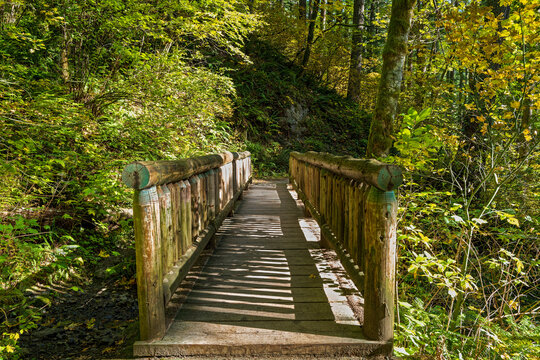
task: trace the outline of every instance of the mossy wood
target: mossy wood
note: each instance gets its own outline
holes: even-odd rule
[[[165,333],[166,325],[165,308],[173,293],[228,214],[233,210],[234,204],[251,180],[251,162],[249,153],[225,153],[175,161],[136,162],[127,166],[122,176],[127,186],[135,188],[133,209],[136,246],[136,256],[140,330],[141,340],[152,340],[161,338]]]
[[[238,153],[224,152],[225,153],[215,154],[185,159],[161,161],[138,161],[127,165],[122,174],[122,181],[129,187],[140,190],[153,186],[171,183],[186,179],[193,175],[202,173],[208,170],[216,168],[234,161],[238,162],[243,159],[250,157],[250,152],[242,152]]]
[[[296,160],[318,167],[326,169],[339,176],[363,182],[375,187],[382,191],[391,191],[397,188],[403,181],[402,171],[399,166],[383,163],[373,159],[357,159],[349,157],[340,157],[325,153],[308,152],[304,153],[293,152],[289,155]]]
[[[290,180],[309,212],[321,226],[321,246],[330,246],[335,249],[349,275],[364,295],[364,333],[370,340],[391,341],[393,337],[395,281],[397,207],[397,201],[393,191],[402,181],[402,173],[399,167],[372,160],[363,160],[310,152],[303,154],[293,152],[289,161]]]

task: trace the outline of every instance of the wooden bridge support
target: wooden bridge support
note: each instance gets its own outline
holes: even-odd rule
[[[134,219],[140,328],[141,340],[160,339],[165,333],[166,326],[165,309],[166,304],[201,252],[206,246],[227,215],[232,211],[235,202],[251,180],[251,165],[249,152],[242,153],[224,153],[174,161],[136,162],[129,165],[124,169],[123,178],[125,184],[135,189],[133,209]]]
[[[292,152],[290,158],[290,180],[306,207],[319,224],[323,240],[329,243],[336,251],[351,278],[364,293],[364,333],[369,339],[376,340],[389,341],[393,340],[396,248],[397,201],[393,191],[402,183],[402,173],[399,167],[382,163],[375,160],[363,160],[311,152],[303,154]]]

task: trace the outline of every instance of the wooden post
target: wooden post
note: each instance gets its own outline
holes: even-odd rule
[[[163,278],[161,262],[160,226],[160,213],[158,196],[155,186],[151,188],[135,192],[133,213],[135,236],[137,275],[137,285],[139,309],[139,317],[140,335],[142,340],[160,339],[165,333],[165,325],[164,296],[162,280]]]
[[[394,312],[395,278],[396,247],[397,201],[393,191],[384,192],[372,186],[365,199],[364,218],[364,237],[365,241],[364,262],[365,279],[364,288],[365,309],[364,314],[364,333],[368,339],[387,341],[393,340]]]

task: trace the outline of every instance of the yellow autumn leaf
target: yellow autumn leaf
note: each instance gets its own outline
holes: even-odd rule
[[[532,140],[532,135],[531,137],[529,129],[524,129],[523,132],[524,138],[527,142],[531,140]]]
[[[512,101],[510,104],[511,107],[515,109],[518,109],[520,106],[520,102],[518,101]]]
[[[12,346],[8,345],[5,347],[6,352],[8,353],[12,353],[14,352],[14,348]]]
[[[485,135],[486,134],[488,129],[488,125],[487,123],[483,123],[482,127],[480,131],[481,131],[482,135]]]
[[[516,263],[516,271],[519,273],[521,273],[524,267],[523,263],[519,259],[515,259]]]
[[[486,120],[484,116],[480,115],[476,117],[477,121],[484,123]]]
[[[108,253],[103,250],[102,249],[98,255],[99,256],[103,258],[106,258],[110,256]]]
[[[115,349],[112,347],[109,347],[105,348],[102,352],[102,354],[108,353],[113,351]]]
[[[512,112],[505,112],[503,116],[503,119],[510,119],[514,117],[512,116],[514,116]]]
[[[508,217],[507,219],[508,223],[509,223],[518,227],[519,227],[519,220],[517,218],[513,217]]]
[[[509,303],[510,308],[516,310],[518,307],[519,303],[513,300],[510,300]]]

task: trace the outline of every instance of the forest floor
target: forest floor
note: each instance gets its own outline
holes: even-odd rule
[[[77,281],[77,285],[65,284],[59,286],[39,285],[33,289],[41,288],[42,294],[53,298],[51,304],[43,309],[42,318],[37,328],[29,331],[27,335],[21,337],[22,355],[24,359],[71,360],[79,360],[109,358],[132,358],[132,344],[138,337],[138,311],[136,287],[134,274],[124,273],[114,276],[107,275],[105,270],[136,256],[133,249],[129,249],[117,256],[110,256],[99,262],[94,269],[88,270],[89,275]],[[32,295],[38,296],[39,291]]]

